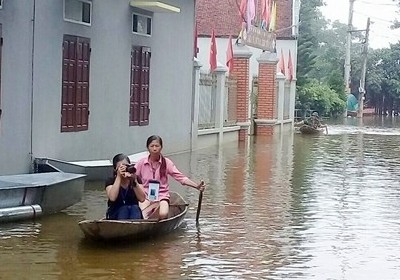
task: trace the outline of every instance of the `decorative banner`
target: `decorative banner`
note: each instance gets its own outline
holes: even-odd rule
[[[276,39],[276,34],[273,32],[269,32],[265,30],[260,27],[253,26],[249,26],[247,30],[242,30],[243,34],[242,33],[243,37],[242,36],[243,41],[246,45],[267,51],[273,52],[275,51]]]

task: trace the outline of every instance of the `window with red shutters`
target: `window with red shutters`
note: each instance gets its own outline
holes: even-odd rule
[[[62,95],[61,118],[61,132],[67,132],[88,130],[89,102],[89,80],[90,58],[90,39],[69,35],[64,35],[63,42],[63,58],[62,81]]]
[[[150,48],[146,47],[138,46],[133,46],[131,53],[131,71],[130,94],[130,111],[129,122],[130,126],[144,126],[149,124],[149,115],[150,111],[149,106],[149,93],[150,71],[150,61],[151,53]]]

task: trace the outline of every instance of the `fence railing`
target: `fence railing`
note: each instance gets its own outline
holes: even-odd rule
[[[291,88],[290,82],[286,81],[285,80],[284,93],[284,100],[283,115],[283,119],[286,120],[290,118],[290,86]]]
[[[274,118],[279,119],[279,110],[283,110],[283,120],[290,119],[290,109],[291,95],[290,97],[291,91],[291,84],[288,80],[284,82],[284,93],[282,97],[279,93],[279,89],[280,85],[277,80],[275,90],[275,111]],[[258,93],[259,86],[258,81],[258,77],[254,76],[252,80],[251,95],[250,101],[251,103],[251,114],[253,117],[257,117],[257,113]],[[283,109],[279,109],[280,99],[283,98]]]
[[[227,77],[225,83],[225,89],[224,110],[224,126],[231,126],[236,125],[237,119],[237,112],[236,114],[237,106],[237,81],[231,77]]]
[[[250,105],[251,110],[251,114],[252,118],[257,116],[257,112],[258,96],[258,78],[257,76],[253,76],[252,81],[250,102],[251,106]]]
[[[216,110],[216,75],[208,74],[204,73],[200,73],[200,77],[199,100],[199,105],[198,128],[200,129],[211,128],[215,128],[215,124],[216,116],[215,118]]]
[[[293,123],[294,115],[295,90],[296,80],[288,81],[282,73],[277,73],[273,88],[259,89],[260,85],[258,77],[254,76],[251,81],[250,108],[251,120],[245,117],[238,122],[238,110],[241,112],[243,104],[247,104],[248,100],[238,100],[238,84],[236,79],[228,75],[227,71],[222,67],[218,68],[214,73],[205,73],[200,70],[201,66],[195,61],[194,89],[193,118],[194,129],[192,131],[192,139],[197,139],[198,135],[218,134],[218,142],[221,143],[224,133],[242,130],[250,124],[250,134],[254,130],[255,126],[259,125],[264,126],[269,126],[280,125],[282,129],[286,123]],[[262,86],[268,86],[269,83],[263,83]],[[193,145],[196,146],[196,140],[193,140]]]

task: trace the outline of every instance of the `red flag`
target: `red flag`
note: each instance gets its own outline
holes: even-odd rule
[[[280,72],[285,75],[285,63],[284,58],[283,49],[281,49],[281,56],[278,67],[279,67]]]
[[[288,64],[288,69],[289,81],[292,81],[293,79],[294,73],[293,64],[291,56],[291,53],[289,49]]]
[[[263,22],[265,27],[268,26],[270,20],[271,6],[270,0],[262,0],[262,6],[261,10],[262,16],[261,14],[262,22]]]
[[[197,21],[195,25],[194,41],[194,57],[198,58],[197,57],[197,55],[199,51],[198,44],[198,34]]]
[[[245,18],[245,14],[247,5],[247,0],[241,0],[240,6],[239,9],[239,13],[243,20]]]
[[[226,66],[228,67],[228,71],[230,74],[233,70],[234,65],[233,52],[232,40],[232,36],[230,34],[229,39],[228,46],[226,54]]]
[[[246,0],[248,1],[247,6],[246,19],[247,27],[249,27],[254,19],[256,15],[256,13],[255,0]]]
[[[212,31],[211,43],[210,50],[210,59],[209,57],[210,68],[211,72],[215,71],[215,70],[217,67],[217,49],[215,35],[214,28]]]

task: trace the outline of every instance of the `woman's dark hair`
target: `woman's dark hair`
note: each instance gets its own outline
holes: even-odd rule
[[[161,137],[157,135],[153,135],[149,137],[148,138],[146,142],[146,146],[148,149],[152,141],[158,141],[162,149],[163,145],[163,142]],[[160,174],[160,178],[165,178],[167,177],[166,170],[166,161],[162,154],[160,154],[161,159]]]
[[[119,154],[118,154],[114,156],[112,161],[114,173],[113,171],[114,176],[118,175],[117,174],[116,167],[118,162],[119,162],[123,160],[128,160],[126,161],[130,164],[131,163],[129,157],[126,155],[121,153]]]

